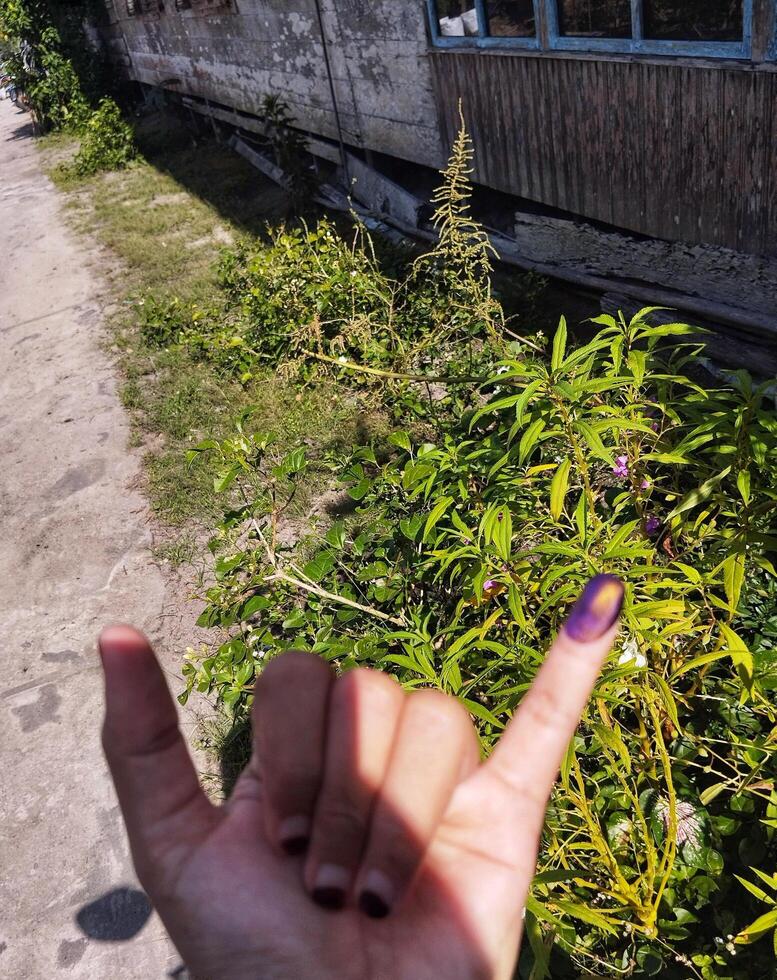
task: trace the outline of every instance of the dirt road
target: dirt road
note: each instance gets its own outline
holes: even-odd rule
[[[0,104],[0,509],[2,521],[0,540],[0,772],[0,976],[21,980],[66,976],[94,980],[144,980],[183,975],[178,958],[134,879],[118,809],[99,745],[102,690],[93,640],[103,623],[118,620],[135,622],[155,640],[172,675],[180,653],[180,618],[169,614],[178,607],[150,553],[149,515],[144,499],[136,489],[140,460],[127,451],[128,428],[109,357],[102,352],[101,282],[92,257],[71,235],[60,212],[62,198],[42,173],[26,117],[4,99]]]

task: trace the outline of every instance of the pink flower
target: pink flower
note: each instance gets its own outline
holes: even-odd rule
[[[649,489],[651,485],[650,480],[646,479],[648,478],[643,478],[643,479],[640,484],[640,488],[644,490]]]
[[[661,526],[660,520],[655,515],[651,515],[647,517],[645,528],[648,535],[653,536],[658,532]]]
[[[616,464],[613,468],[613,473],[618,476],[624,478],[628,477],[629,472],[628,463],[628,457],[625,455],[621,455],[616,458]]]
[[[491,579],[487,579],[483,584],[483,589],[484,593],[488,592],[494,589],[499,583],[495,580]]]

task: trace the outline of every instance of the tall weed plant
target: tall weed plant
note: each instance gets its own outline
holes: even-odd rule
[[[267,661],[290,647],[309,649],[345,670],[364,664],[392,673],[406,687],[434,686],[461,700],[477,721],[487,754],[524,695],[583,582],[597,572],[614,572],[627,584],[621,634],[566,755],[547,817],[538,872],[526,911],[526,944],[519,970],[522,977],[661,976],[676,980],[769,977],[777,941],[777,798],[775,761],[777,596],[776,580],[777,432],[772,395],[742,372],[712,391],[693,380],[699,345],[686,343],[690,328],[680,323],[654,326],[647,308],[632,318],[601,316],[589,343],[570,343],[563,318],[550,345],[509,340],[503,312],[491,294],[486,242],[467,213],[464,185],[448,171],[438,203],[437,224],[460,233],[406,267],[405,276],[388,276],[363,229],[350,245],[330,225],[274,232],[264,249],[230,256],[222,272],[235,322],[219,326],[221,344],[234,328],[246,365],[347,365],[347,378],[380,378],[400,426],[385,444],[317,458],[306,444],[281,454],[245,413],[228,440],[204,440],[189,453],[218,459],[217,491],[225,494],[225,514],[212,542],[215,580],[205,593],[200,625],[218,631],[218,644],[186,656],[184,701],[193,689],[216,696],[238,724],[246,717],[254,679]],[[312,466],[336,474],[351,505],[296,546],[283,531],[291,503]],[[448,398],[418,425],[416,374],[432,366]],[[180,317],[154,314],[145,329],[161,343],[181,342]],[[453,156],[459,176],[468,159],[463,138]],[[205,351],[212,325],[196,334]]]

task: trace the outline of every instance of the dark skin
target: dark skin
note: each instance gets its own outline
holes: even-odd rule
[[[107,628],[99,638],[106,683],[105,749],[123,813],[138,875],[187,965],[197,980],[298,980],[305,977],[338,980],[505,980],[513,976],[522,932],[522,911],[534,872],[545,809],[560,762],[617,631],[611,614],[599,637],[579,639],[566,627],[555,640],[536,679],[488,761],[481,762],[474,727],[460,703],[436,690],[405,692],[385,674],[360,668],[337,678],[322,660],[306,653],[288,653],[271,661],[258,680],[253,711],[254,747],[251,761],[225,806],[214,806],[203,793],[178,726],[177,711],[147,639],[128,625]]]

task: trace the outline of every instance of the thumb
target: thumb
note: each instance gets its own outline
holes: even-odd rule
[[[215,821],[217,812],[207,799],[199,782],[178,725],[177,711],[159,664],[146,638],[131,626],[117,625],[103,629],[98,642],[105,678],[105,716],[103,728],[103,745],[127,829],[136,870],[143,883],[157,871],[165,871],[165,863],[179,855],[184,858],[189,847],[205,834]]]

